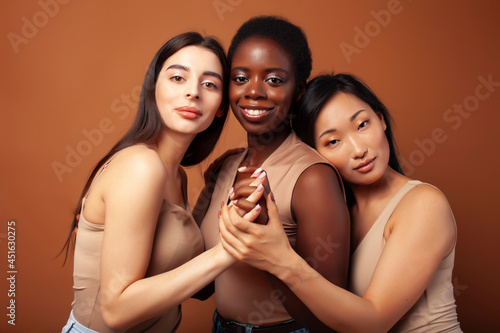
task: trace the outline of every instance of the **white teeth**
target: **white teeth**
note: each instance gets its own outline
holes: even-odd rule
[[[262,110],[248,109],[244,109],[244,111],[250,115],[254,116],[258,116],[263,114],[267,112],[267,110]]]

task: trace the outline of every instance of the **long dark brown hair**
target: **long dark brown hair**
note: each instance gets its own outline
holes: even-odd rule
[[[73,219],[68,237],[61,252],[65,252],[64,264],[66,263],[69,250],[74,246],[74,231],[78,224],[78,216],[82,208],[82,201],[98,171],[115,153],[130,146],[142,143],[154,143],[165,126],[157,107],[155,96],[155,89],[158,76],[165,61],[176,52],[187,46],[199,46],[207,49],[215,54],[220,61],[223,69],[223,96],[220,108],[224,115],[215,117],[210,126],[202,132],[198,133],[188,148],[181,162],[181,166],[190,166],[200,163],[210,154],[219,138],[228,113],[228,86],[229,68],[227,58],[223,49],[220,44],[215,38],[208,36],[204,37],[196,32],[187,32],[176,36],[165,43],[158,51],[150,63],[142,85],[138,109],[134,123],[126,133],[96,165],[92,171],[82,191],[73,215]]]

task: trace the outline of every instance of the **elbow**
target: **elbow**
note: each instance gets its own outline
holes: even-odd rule
[[[103,321],[107,327],[114,332],[123,332],[130,327],[128,327],[124,317],[119,314],[122,312],[117,309],[109,304],[101,304],[101,314]]]

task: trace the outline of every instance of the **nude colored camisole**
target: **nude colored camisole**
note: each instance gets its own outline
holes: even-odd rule
[[[452,281],[452,272],[454,264],[455,248],[442,261],[423,294],[416,303],[400,320],[391,330],[391,332],[462,332],[458,323]],[[385,245],[384,230],[387,222],[400,201],[411,189],[424,183],[412,179],[406,183],[396,195],[392,198],[361,242],[351,257],[349,280],[349,290],[359,296],[363,296],[369,284]]]
[[[292,319],[276,295],[272,286],[269,282],[265,272],[252,267],[239,261],[233,265],[215,279],[215,299],[217,310],[225,319],[256,325],[266,325]],[[275,198],[283,225],[292,247],[296,242],[297,226],[292,217],[291,206],[291,200],[294,187],[297,180],[304,170],[313,164],[322,163],[329,164],[317,152],[299,140],[293,132],[289,136],[267,160],[260,166],[266,171],[268,180]],[[208,210],[202,223],[201,228],[207,248],[211,248],[219,242],[218,218],[221,202],[228,200],[228,191],[235,181],[237,170],[246,155],[246,152],[228,157],[221,168]]]
[[[102,297],[106,297],[106,291],[101,289],[100,282],[100,261],[101,249],[105,225],[93,223],[86,220],[82,210],[79,221],[74,254],[74,300],[72,304],[74,316],[79,323],[98,332],[109,333],[113,332],[104,324],[101,314],[100,301]],[[163,200],[157,224],[150,262],[146,277],[166,272],[179,266],[203,252],[204,248],[203,238],[199,229],[191,214],[186,200],[186,209]],[[146,320],[126,332],[174,332],[181,321],[181,307],[180,305],[158,317]],[[111,160],[109,160],[95,178],[92,184],[96,182]],[[83,201],[83,207],[92,185]],[[137,306],[141,306],[139,301]]]

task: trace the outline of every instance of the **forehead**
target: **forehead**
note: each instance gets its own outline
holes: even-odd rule
[[[212,51],[200,46],[189,45],[183,48],[176,52],[168,58],[165,62],[162,67],[167,67],[173,64],[177,64],[185,66],[192,70],[207,71],[211,71],[219,73],[222,77],[222,65],[216,55]]]
[[[241,66],[246,65],[243,63],[258,65],[265,67],[278,67],[290,69],[292,65],[291,57],[279,44],[269,38],[259,37],[251,37],[240,43],[233,56],[232,62],[232,66]]]

